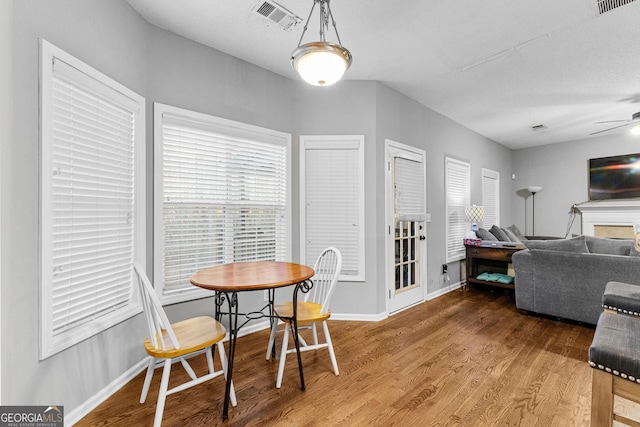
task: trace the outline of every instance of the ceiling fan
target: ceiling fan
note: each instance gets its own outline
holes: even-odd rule
[[[601,133],[628,126],[631,124],[638,123],[631,131],[635,134],[640,134],[640,112],[635,112],[630,120],[621,120],[607,121],[595,122],[595,124],[612,123],[624,123],[619,125],[606,129],[589,134],[594,135]]]

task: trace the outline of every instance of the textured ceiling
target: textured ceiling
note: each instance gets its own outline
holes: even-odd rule
[[[332,0],[331,7],[343,45],[351,51],[354,61],[344,80],[377,80],[488,138],[515,149],[584,138],[617,124],[594,124],[598,121],[630,119],[633,113],[640,111],[640,0],[599,15],[597,0],[457,0],[436,2],[431,0]],[[290,53],[298,44],[304,22],[288,32],[253,11],[259,0],[127,0],[148,22],[292,79],[299,79],[289,64]],[[312,0],[276,0],[280,5],[306,20],[312,4]],[[317,25],[313,19],[303,42],[317,40]],[[629,128],[619,128],[603,135],[625,133]],[[529,127],[544,124],[547,129],[533,132]]]

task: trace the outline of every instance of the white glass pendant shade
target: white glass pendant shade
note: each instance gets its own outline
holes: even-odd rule
[[[318,86],[326,86],[334,84],[341,79],[345,72],[350,66],[352,61],[352,57],[349,51],[345,48],[339,45],[327,42],[312,42],[299,47],[292,53],[291,62],[293,66],[300,75],[307,83]]]

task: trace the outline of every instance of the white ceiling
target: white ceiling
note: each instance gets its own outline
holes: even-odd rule
[[[633,113],[640,111],[640,0],[630,3],[603,14],[598,14],[598,0],[366,0],[332,0],[331,7],[343,45],[349,49],[355,59],[344,80],[377,80],[486,137],[513,149],[586,138],[592,133],[618,124],[593,124],[598,121],[631,119]],[[289,63],[290,54],[297,45],[313,0],[275,0],[304,21],[289,33],[252,10],[261,0],[127,0],[148,22],[292,79],[299,79]],[[316,40],[318,32],[316,8],[303,43]],[[603,135],[626,133],[629,128],[619,128]],[[529,127],[544,124],[548,129],[534,132]]]

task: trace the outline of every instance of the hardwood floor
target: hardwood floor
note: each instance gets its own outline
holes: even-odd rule
[[[168,397],[162,426],[228,425],[233,426],[370,426],[589,426],[591,370],[587,362],[588,350],[594,331],[593,327],[522,314],[516,310],[512,291],[473,288],[453,292],[400,313],[380,322],[329,321],[341,376],[334,376],[327,351],[302,353],[307,390],[300,391],[295,355],[288,357],[282,388],[276,389],[277,360],[265,361],[264,354],[269,334],[266,330],[238,339],[234,381],[239,406],[230,408],[229,418],[224,424],[221,419],[224,382],[220,378]],[[152,426],[160,374],[156,371],[146,404],[138,403],[144,377],[142,373],[79,422],[76,426]],[[206,370],[204,356],[198,356],[193,363],[202,373]],[[174,365],[173,381],[185,373],[179,365]]]

